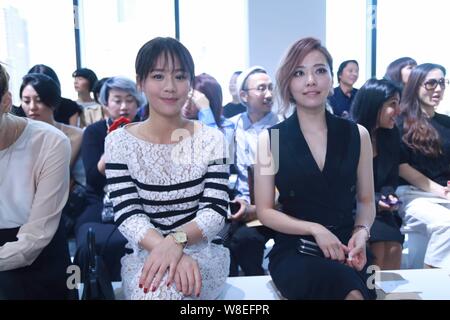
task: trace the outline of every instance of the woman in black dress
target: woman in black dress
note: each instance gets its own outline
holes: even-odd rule
[[[367,272],[366,243],[375,214],[372,162],[372,153],[369,134],[366,129],[348,120],[339,118],[325,111],[326,101],[332,86],[332,57],[317,39],[306,38],[298,41],[291,47],[277,74],[278,91],[282,106],[286,108],[293,104],[296,111],[288,119],[260,135],[258,158],[255,170],[256,202],[258,216],[262,223],[275,230],[275,243],[270,255],[269,271],[275,284],[283,296],[289,299],[369,299],[374,297],[374,291],[368,289]],[[317,254],[300,246],[300,238],[317,244]],[[282,212],[274,208],[275,186],[280,194],[278,200],[282,207]],[[356,196],[357,203],[356,216],[352,212]]]
[[[400,232],[402,221],[398,214],[400,202],[394,192],[398,184],[400,149],[400,136],[398,130],[395,126],[395,120],[400,110],[399,108],[401,89],[391,81],[385,80],[369,79],[358,92],[353,103],[351,111],[353,120],[366,128],[370,132],[372,144],[375,191],[376,217],[371,230],[370,248],[374,256],[374,263],[382,269],[399,269],[401,264],[402,245],[405,237]]]

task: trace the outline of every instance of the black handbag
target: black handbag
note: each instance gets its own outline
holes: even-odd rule
[[[101,255],[97,254],[96,250],[95,233],[93,229],[89,228],[87,235],[88,251],[87,250],[89,264],[88,262],[87,270],[83,270],[82,276],[84,285],[82,297],[82,300],[114,300],[115,298],[114,292],[108,271]]]

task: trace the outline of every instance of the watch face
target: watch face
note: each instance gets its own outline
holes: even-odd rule
[[[171,235],[173,235],[175,239],[178,243],[182,243],[183,244],[187,242],[187,236],[185,232],[175,232]]]

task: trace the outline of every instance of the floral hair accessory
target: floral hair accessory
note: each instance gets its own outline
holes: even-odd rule
[[[122,116],[118,118],[109,126],[108,133],[110,133],[115,130],[131,122],[129,119],[123,116]]]

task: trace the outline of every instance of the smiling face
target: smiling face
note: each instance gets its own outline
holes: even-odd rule
[[[432,69],[426,76],[422,84],[419,89],[418,96],[419,94],[419,99],[422,105],[426,107],[437,107],[442,99],[445,91],[445,86],[437,85],[433,90],[427,90],[424,84],[431,80],[444,81],[444,73],[439,69]]]
[[[382,128],[390,129],[394,128],[396,115],[397,116],[399,113],[399,107],[400,97],[398,93],[395,93],[395,95],[387,100],[383,105],[378,114],[377,125],[377,127]]]
[[[289,87],[290,92],[298,107],[308,109],[321,107],[325,108],[326,99],[332,87],[332,79],[330,69],[324,54],[317,50],[315,50],[307,54],[303,60],[298,63],[294,71],[294,75],[291,80]]]
[[[186,102],[191,86],[187,72],[181,68],[179,61],[176,57],[167,61],[164,57],[164,55],[160,55],[158,58],[154,68],[148,74],[144,80],[139,84],[149,103],[150,107],[150,112],[155,112],[164,117],[179,117],[183,106]]]
[[[340,82],[341,83],[345,85],[352,86],[353,86],[356,81],[357,81],[359,74],[359,68],[357,64],[353,62],[349,62],[345,67],[342,72],[342,73],[339,78]]]
[[[30,85],[26,85],[22,91],[21,106],[27,117],[36,120],[43,121],[49,123],[53,123],[53,111],[51,108],[41,101],[39,95],[34,88]]]

